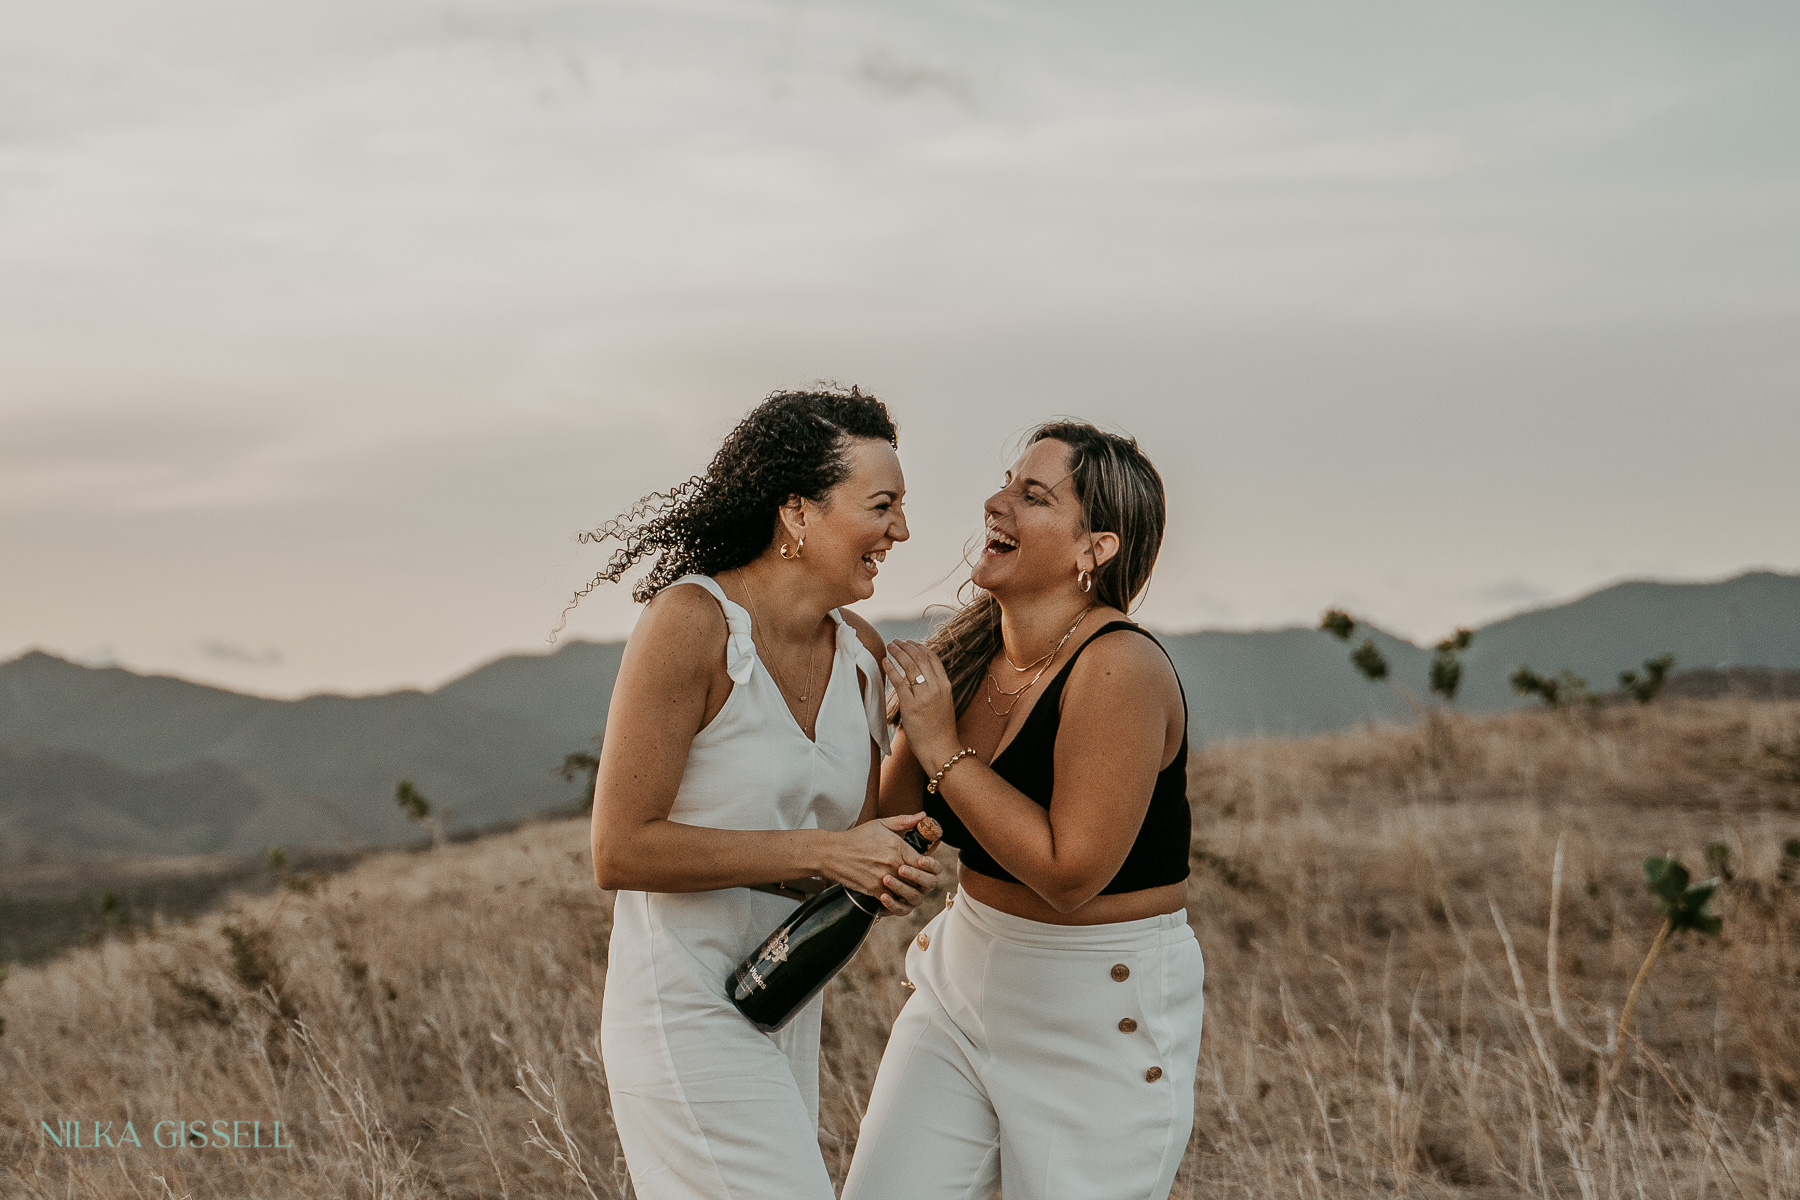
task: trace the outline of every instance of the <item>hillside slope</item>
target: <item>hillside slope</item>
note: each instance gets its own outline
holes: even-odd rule
[[[463,829],[569,804],[577,792],[550,773],[568,752],[587,749],[605,721],[623,645],[573,641],[550,653],[502,655],[429,693],[410,691],[360,697],[320,695],[294,701],[255,698],[175,679],[81,666],[37,652],[0,665],[0,744],[90,756],[118,768],[105,802],[59,825],[59,839],[89,827],[98,846],[117,838],[120,813],[144,830],[174,830],[159,774],[212,763],[267,799],[256,822],[238,800],[214,825],[187,827],[185,850],[247,846],[255,838],[287,841],[324,836],[380,845],[402,840],[411,832],[391,801],[394,782],[408,776]],[[1648,657],[1671,651],[1684,666],[1800,668],[1800,577],[1756,571],[1724,582],[1701,584],[1628,583],[1480,628],[1467,659],[1461,706],[1476,712],[1518,707],[1507,678],[1522,664],[1550,674],[1571,667],[1601,691]],[[1198,633],[1162,636],[1187,693],[1195,745],[1254,735],[1305,735],[1409,719],[1410,708],[1397,689],[1365,682],[1347,663],[1348,647],[1314,629]],[[40,756],[36,771],[0,778],[0,822],[15,828],[56,796],[93,793],[92,764],[68,760],[71,782],[54,781]],[[1373,629],[1397,684],[1426,699],[1429,651]],[[882,627],[889,636],[922,636],[922,622],[891,622]],[[282,805],[307,809],[290,819]]]
[[[1756,766],[1763,743],[1800,739],[1800,706],[1724,701],[1558,714],[1517,713],[1295,741],[1249,740],[1201,750],[1190,767],[1195,820],[1186,910],[1207,961],[1207,1024],[1197,1076],[1161,1084],[1192,1088],[1197,1112],[1175,1196],[1486,1199],[1532,1196],[1600,1196],[1800,1196],[1800,989],[1795,988],[1792,932],[1800,918],[1799,787]],[[136,920],[121,937],[13,972],[0,989],[0,1193],[10,1197],[262,1196],[317,1200],[369,1195],[374,1171],[386,1200],[628,1197],[597,1040],[614,898],[594,887],[584,822],[568,818],[421,853],[380,853],[322,881],[309,875],[191,923]],[[892,1018],[905,1001],[904,950],[946,898],[937,893],[920,913],[883,922],[825,995],[820,1146],[833,1179],[841,1182]],[[1697,868],[1717,840],[1733,873],[1712,902],[1723,937],[1679,936],[1658,963],[1637,1011],[1613,1117],[1590,1139],[1602,1045],[1659,922],[1640,867],[1645,854],[1672,851]],[[282,1119],[287,1151],[153,1153],[145,1124],[200,1104],[208,1117]],[[137,1116],[147,1152],[68,1152],[44,1143],[39,1123]],[[1560,941],[1553,955],[1546,932],[1560,862]],[[1558,1021],[1546,1009],[1549,963],[1560,966]]]

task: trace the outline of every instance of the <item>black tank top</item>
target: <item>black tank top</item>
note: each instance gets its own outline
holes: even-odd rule
[[[1120,894],[1180,882],[1188,877],[1191,815],[1186,792],[1187,737],[1185,692],[1183,688],[1184,728],[1181,745],[1173,761],[1157,775],[1142,826],[1120,869],[1099,894]],[[1114,621],[1104,626],[1082,644],[1042,692],[1012,741],[990,765],[993,771],[1032,800],[1049,810],[1054,788],[1054,750],[1061,717],[1060,704],[1067,677],[1076,660],[1094,640],[1113,631],[1128,630],[1156,639],[1140,627],[1128,621]],[[926,793],[924,811],[944,827],[943,841],[960,849],[961,863],[980,873],[1007,882],[1020,882],[993,859],[956,815],[941,794]]]

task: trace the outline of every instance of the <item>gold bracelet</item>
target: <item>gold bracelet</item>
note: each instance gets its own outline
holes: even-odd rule
[[[975,753],[972,748],[965,748],[947,761],[927,783],[927,792],[933,794],[938,793],[941,780],[948,771],[960,760]]]

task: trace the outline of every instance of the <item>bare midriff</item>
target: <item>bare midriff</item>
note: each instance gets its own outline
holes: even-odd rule
[[[959,864],[958,887],[981,903],[1012,915],[1049,924],[1069,926],[1096,925],[1130,921],[1177,912],[1186,907],[1186,882],[1181,882],[1125,893],[1098,896],[1070,912],[1060,912],[1030,888],[1020,883],[1003,881]]]

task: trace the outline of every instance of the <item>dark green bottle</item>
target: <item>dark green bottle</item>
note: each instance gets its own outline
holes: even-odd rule
[[[779,1030],[846,964],[860,946],[883,909],[878,899],[833,884],[804,902],[766,938],[759,948],[735,968],[725,985],[734,1004],[743,1015],[765,1033]],[[901,837],[917,852],[929,853],[943,833],[939,824],[926,817]]]

